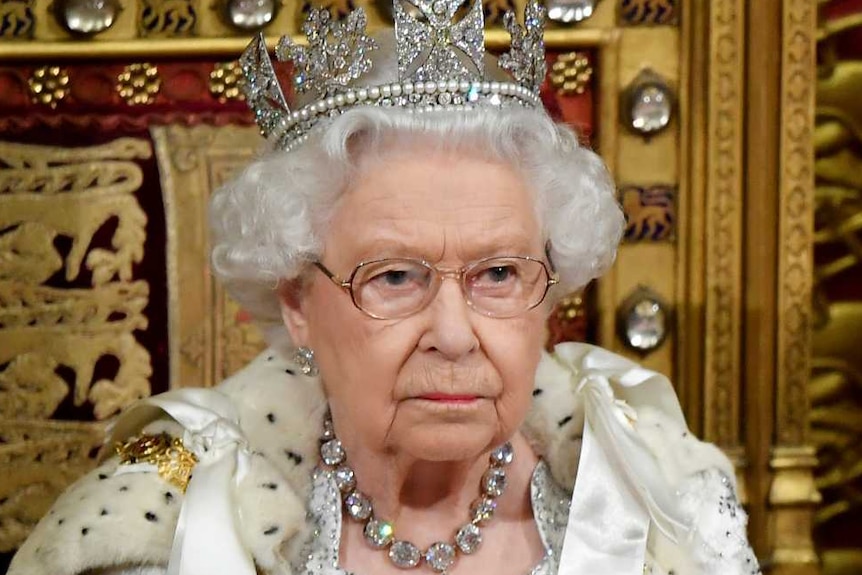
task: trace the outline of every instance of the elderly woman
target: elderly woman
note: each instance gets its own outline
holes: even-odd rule
[[[212,198],[213,267],[232,294],[265,325],[273,347],[216,390],[181,390],[158,396],[128,411],[112,430],[120,453],[71,487],[35,530],[12,564],[11,575],[113,575],[396,574],[408,569],[457,575],[746,574],[759,572],[745,537],[745,516],[734,496],[732,468],[718,450],[689,436],[669,381],[612,354],[587,345],[565,344],[545,355],[545,323],[556,297],[586,284],[611,264],[623,224],[611,183],[600,160],[545,114],[536,97],[544,71],[539,10],[529,5],[525,30],[509,19],[513,49],[499,60],[508,77],[482,52],[481,3],[459,8],[459,0],[442,0],[421,8],[425,22],[396,2],[396,33],[369,39],[358,11],[341,24],[314,10],[306,26],[308,49],[284,41],[277,52],[295,65],[299,102],[289,111],[260,40],[242,61],[250,82],[249,100],[275,148]],[[438,43],[422,26],[436,27]],[[458,9],[469,10],[456,26]]]

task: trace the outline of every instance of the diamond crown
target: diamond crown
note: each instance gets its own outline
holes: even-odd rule
[[[291,110],[277,77],[262,33],[255,37],[239,60],[245,77],[245,95],[263,135],[285,150],[298,146],[319,125],[357,106],[396,107],[418,112],[486,107],[523,106],[533,108],[540,106],[539,89],[545,76],[545,60],[543,39],[544,9],[534,0],[527,1],[523,28],[510,11],[504,15],[504,24],[511,37],[511,48],[499,59],[499,67],[510,74],[511,80],[492,81],[485,69],[484,18],[481,0],[394,0],[395,50],[397,57],[397,81],[375,85],[366,79],[374,65],[372,53],[381,49],[378,41],[367,34],[367,18],[361,7],[339,21],[333,20],[326,9],[311,9],[302,28],[308,46],[297,44],[289,36],[281,37],[275,51],[276,59],[293,65],[293,86],[297,93],[311,98],[311,102]]]

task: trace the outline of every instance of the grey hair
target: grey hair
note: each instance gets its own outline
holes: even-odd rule
[[[281,318],[276,289],[279,281],[298,278],[321,253],[328,222],[358,166],[398,149],[421,148],[483,156],[510,164],[534,192],[536,211],[550,258],[561,279],[558,295],[580,288],[606,271],[613,262],[624,224],[612,181],[600,157],[580,144],[570,128],[554,123],[544,111],[516,108],[412,113],[404,110],[363,107],[348,111],[311,136],[301,147],[289,152],[273,151],[257,160],[213,195],[210,206],[213,269],[231,296],[265,326],[280,326]]]

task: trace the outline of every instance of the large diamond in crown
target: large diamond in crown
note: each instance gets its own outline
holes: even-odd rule
[[[462,80],[471,81],[482,80],[484,73],[484,18],[481,0],[394,0],[394,10],[399,72],[399,78],[403,81],[407,80],[418,81]]]

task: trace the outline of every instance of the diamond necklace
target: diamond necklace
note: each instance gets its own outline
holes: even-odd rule
[[[394,565],[403,569],[416,568],[424,560],[430,568],[439,573],[444,573],[454,565],[458,553],[472,554],[479,548],[482,538],[480,527],[484,525],[492,518],[497,506],[497,500],[505,490],[507,483],[506,467],[513,461],[514,453],[511,443],[507,442],[491,452],[488,467],[481,480],[481,495],[470,505],[470,521],[459,528],[454,536],[454,543],[439,541],[431,545],[424,553],[410,541],[396,539],[394,527],[392,523],[375,516],[370,498],[357,489],[355,473],[346,462],[346,453],[340,441],[335,435],[331,419],[328,415],[324,420],[324,430],[321,437],[320,454],[323,462],[333,470],[333,476],[340,493],[345,510],[351,519],[364,524],[364,538],[375,549],[388,549],[388,556]]]

